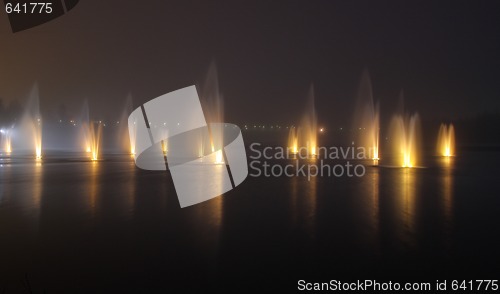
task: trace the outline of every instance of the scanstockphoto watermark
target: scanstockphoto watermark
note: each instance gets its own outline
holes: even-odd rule
[[[290,177],[305,177],[309,180],[314,177],[363,177],[366,172],[366,166],[359,160],[365,160],[370,158],[371,150],[364,147],[356,147],[354,146],[342,147],[333,146],[329,147],[319,147],[312,150],[305,147],[294,149],[287,147],[276,147],[264,146],[260,143],[251,143],[250,148],[249,176],[254,177],[279,177],[283,176]],[[357,161],[354,164],[350,161]],[[285,159],[286,164],[282,164]]]

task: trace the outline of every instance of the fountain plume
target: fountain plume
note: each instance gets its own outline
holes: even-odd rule
[[[39,161],[42,157],[42,123],[39,105],[39,94],[38,85],[35,83],[31,91],[23,114],[19,124],[16,128],[16,145],[19,144],[19,149],[26,149],[34,153],[35,158]]]
[[[12,151],[11,136],[11,130],[9,129],[1,129],[1,141],[0,139],[1,144],[1,148],[3,148],[4,152],[8,154],[10,154]]]
[[[120,145],[124,153],[130,153],[133,157],[135,154],[136,137],[137,131],[137,126],[135,121],[131,126],[128,126],[127,121],[128,121],[128,117],[133,110],[133,101],[132,96],[129,92],[126,99],[124,108],[118,122],[119,126],[118,136],[119,136]]]
[[[307,99],[306,110],[304,115],[300,122],[299,127],[292,126],[289,131],[288,138],[288,153],[292,154],[296,154],[301,152],[305,148],[307,157],[316,157],[318,149],[317,140],[318,127],[317,126],[317,119],[315,109],[315,103],[314,88],[311,84],[308,94]]]
[[[102,132],[102,123],[90,120],[89,111],[88,101],[85,100],[82,112],[81,121],[81,130],[84,149],[87,154],[88,152],[92,161],[98,160],[99,156],[101,142]]]
[[[374,160],[379,160],[380,158],[379,140],[380,124],[379,103],[374,103],[372,87],[371,81],[368,70],[365,69],[362,74],[358,88],[357,97],[357,104],[354,117],[355,120],[354,125],[354,129],[360,132],[357,132],[354,140],[361,146],[367,149],[369,157]]]
[[[441,124],[440,127],[438,137],[437,152],[442,156],[448,157],[456,155],[455,154],[455,133],[453,124],[445,125],[447,124]]]
[[[298,147],[299,141],[298,143],[299,133],[299,129],[293,126],[291,128],[290,126],[288,140],[289,153],[293,154],[297,154],[299,146]]]

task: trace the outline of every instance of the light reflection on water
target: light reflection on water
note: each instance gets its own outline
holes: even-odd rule
[[[95,218],[97,211],[97,205],[98,199],[100,195],[98,194],[99,180],[99,162],[95,161],[90,161],[92,162],[87,163],[89,167],[90,171],[89,172],[89,182],[87,186],[89,190],[88,193],[88,206],[90,210],[92,219],[93,218]]]
[[[314,238],[316,233],[317,203],[318,194],[317,196],[318,176],[311,176],[309,180],[303,177],[293,177],[287,178],[290,183],[289,188],[290,193],[289,198],[289,203],[292,226],[306,232],[309,238]],[[314,164],[315,159],[307,159],[312,164]]]
[[[492,253],[492,249],[499,241],[484,239],[491,235],[481,235],[476,226],[463,226],[477,218],[483,219],[481,225],[491,230],[493,221],[483,221],[499,214],[495,189],[475,183],[489,183],[493,179],[496,166],[486,161],[457,162],[455,158],[437,158],[424,169],[367,167],[366,175],[362,178],[305,177],[249,178],[237,188],[223,195],[199,204],[181,209],[169,174],[164,172],[148,172],[137,169],[128,156],[106,159],[97,162],[53,160],[48,155],[40,165],[33,162],[11,163],[0,168],[0,238],[5,241],[0,245],[0,259],[16,265],[18,271],[24,273],[35,261],[28,256],[35,253],[44,262],[37,273],[41,275],[46,269],[46,263],[51,265],[52,276],[63,275],[59,269],[85,263],[90,267],[108,258],[128,264],[128,268],[108,262],[106,270],[119,273],[157,262],[172,272],[184,266],[207,273],[224,267],[225,262],[247,256],[243,263],[265,262],[281,256],[284,261],[293,260],[298,251],[307,266],[311,258],[336,260],[339,256],[368,256],[374,258],[416,256],[424,259],[428,252],[459,252],[476,249],[476,243],[463,243],[467,238],[482,237],[481,251]],[[85,243],[89,253],[81,257],[75,256],[73,252]],[[471,163],[482,176],[473,175],[466,172]],[[66,261],[54,262],[52,256],[66,255]],[[480,190],[476,195],[469,195],[472,188]],[[0,274],[8,269],[0,267]]]
[[[400,172],[398,181],[400,186],[398,187],[400,192],[395,195],[400,195],[398,203],[400,208],[401,216],[401,220],[404,225],[405,229],[411,234],[415,232],[415,204],[416,200],[415,198],[417,186],[415,174],[415,169],[407,168],[403,168]]]

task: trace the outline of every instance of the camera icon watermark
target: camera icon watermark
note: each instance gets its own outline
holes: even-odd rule
[[[205,201],[218,196],[234,188],[243,182],[248,174],[247,160],[243,138],[240,128],[234,124],[222,123],[211,123],[207,124],[195,85],[190,86],[161,96],[151,100],[134,110],[129,116],[128,123],[130,139],[136,166],[146,170],[168,170],[171,174],[181,207],[185,207]]]

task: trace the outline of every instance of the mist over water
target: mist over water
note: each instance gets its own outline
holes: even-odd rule
[[[499,188],[490,185],[498,176],[499,155],[494,152],[457,151],[454,124],[442,124],[437,138],[423,142],[420,116],[401,107],[392,117],[390,125],[381,125],[380,107],[374,96],[369,74],[365,70],[360,79],[352,125],[343,129],[320,125],[317,109],[323,106],[317,101],[312,85],[304,98],[300,116],[290,119],[297,122],[294,126],[276,125],[242,129],[247,153],[251,143],[258,142],[265,146],[284,146],[296,154],[303,147],[311,156],[269,159],[269,163],[280,167],[297,163],[320,164],[317,148],[338,141],[340,147],[363,146],[370,150],[368,157],[352,159],[367,169],[362,177],[303,176],[249,177],[236,188],[210,200],[181,209],[171,171],[143,171],[134,164],[136,129],[127,119],[136,107],[130,94],[117,109],[121,114],[117,121],[101,121],[92,115],[94,108],[85,101],[78,116],[70,121],[46,122],[40,115],[40,99],[36,84],[30,93],[20,119],[8,127],[2,126],[0,165],[0,238],[2,242],[0,273],[11,287],[27,272],[36,289],[46,288],[48,293],[72,289],[91,289],[103,283],[118,291],[140,289],[145,285],[161,286],[166,281],[182,282],[188,288],[216,289],[229,283],[244,284],[250,279],[263,280],[275,277],[293,285],[304,271],[318,279],[331,279],[332,267],[337,278],[410,276],[425,279],[431,274],[460,276],[471,265],[477,274],[500,273],[498,264],[500,241],[494,233],[500,211]],[[224,105],[215,64],[211,64],[203,82],[197,89],[210,132],[200,132],[184,152],[213,167],[211,188],[220,184],[226,167],[223,153]],[[164,139],[161,148],[167,158],[176,147]],[[329,164],[343,164],[350,159],[324,159]],[[168,130],[160,120],[151,125],[158,130]],[[433,152],[423,148],[424,143],[432,145]],[[471,219],[477,221],[481,226],[471,225]],[[6,152],[9,141],[12,153]],[[35,160],[40,148],[41,159]],[[193,276],[200,284],[192,284]]]

